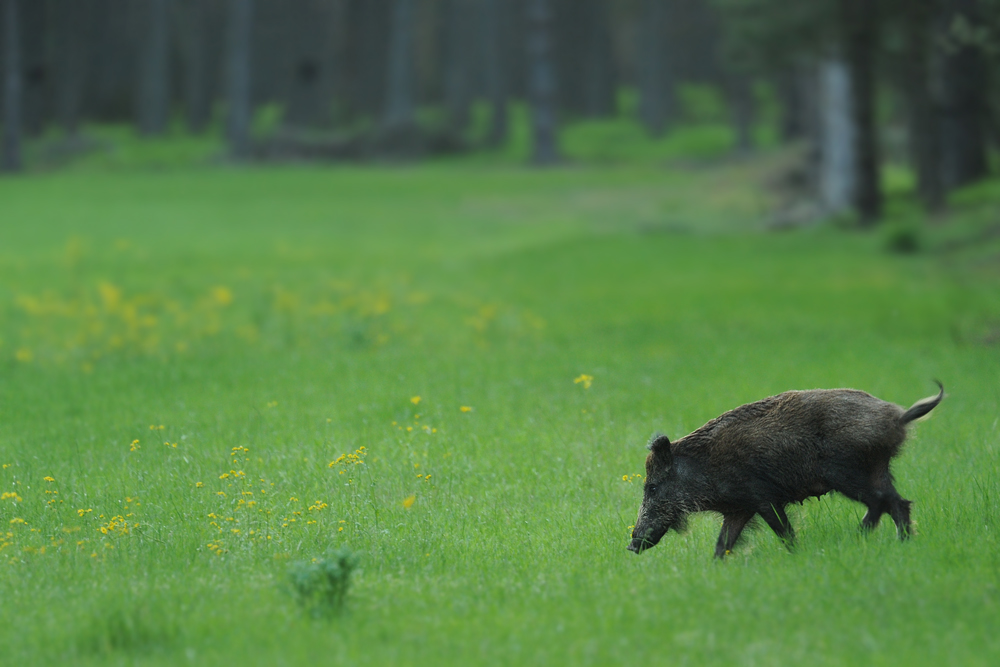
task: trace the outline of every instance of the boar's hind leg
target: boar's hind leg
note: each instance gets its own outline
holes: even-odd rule
[[[715,553],[716,558],[723,558],[730,552],[740,536],[743,530],[752,517],[753,513],[741,513],[739,514],[731,514],[725,515],[721,531],[717,543]]]
[[[900,540],[905,540],[910,536],[911,530],[910,509],[911,501],[903,499],[895,492],[893,497],[890,501],[890,514],[896,524],[898,535]]]
[[[760,509],[759,513],[768,525],[775,533],[778,537],[782,539],[788,548],[791,549],[794,543],[794,531],[782,506],[770,504]]]

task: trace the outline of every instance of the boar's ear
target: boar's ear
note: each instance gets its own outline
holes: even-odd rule
[[[672,464],[672,455],[670,449],[671,444],[667,436],[658,432],[649,440],[648,448],[653,454],[655,458],[664,461],[668,467]]]

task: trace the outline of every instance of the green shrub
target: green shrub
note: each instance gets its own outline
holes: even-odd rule
[[[314,617],[328,616],[337,613],[343,608],[350,582],[350,577],[357,564],[357,559],[348,549],[344,548],[330,552],[322,558],[315,558],[311,561],[299,561],[289,564],[288,573],[292,594],[300,605]]]
[[[892,252],[906,254],[918,252],[923,244],[923,232],[919,222],[907,219],[901,219],[885,224],[885,247]]]

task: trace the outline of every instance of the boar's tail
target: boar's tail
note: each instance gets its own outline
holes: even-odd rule
[[[920,400],[915,403],[902,415],[901,420],[903,424],[910,422],[924,416],[933,410],[941,401],[944,395],[944,389],[941,382],[934,380],[940,389],[939,393],[935,396],[928,397]]]

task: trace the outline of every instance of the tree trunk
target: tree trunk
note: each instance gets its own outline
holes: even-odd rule
[[[909,116],[909,144],[918,179],[917,192],[927,212],[938,212],[945,207],[945,191],[941,166],[940,125],[938,113],[931,95],[930,66],[934,0],[911,0],[911,9],[903,15],[903,29],[905,33],[904,84]]]
[[[338,63],[335,51],[336,14],[340,11],[341,0],[309,0],[283,7],[283,30],[282,34],[283,68],[286,73],[282,78],[286,83],[283,98],[286,102],[284,120],[287,125],[295,127],[316,127],[329,126],[332,115],[332,100],[334,71]]]
[[[414,60],[415,17],[415,0],[394,0],[391,17],[386,102],[383,118],[383,129],[387,132],[393,133],[409,130],[415,126],[415,91]]]
[[[20,171],[22,167],[21,142],[21,118],[22,90],[18,0],[3,0],[4,81],[4,102],[2,146],[0,146],[0,171]]]
[[[529,33],[527,43],[529,62],[529,91],[532,121],[533,139],[533,162],[537,165],[550,165],[559,161],[559,154],[557,143],[557,123],[555,107],[556,82],[551,57],[550,21],[552,15],[548,0],[529,0],[528,9]]]
[[[987,173],[985,125],[987,80],[984,60],[978,45],[961,42],[949,35],[951,43],[944,56],[942,76],[942,164],[945,186],[951,188],[958,187],[983,178]],[[975,27],[980,22],[978,0],[947,0],[944,18],[945,29],[949,30],[959,21]]]
[[[347,101],[350,93],[348,70],[348,33],[352,26],[348,24],[349,14],[349,0],[332,0],[329,15],[331,26],[327,34],[328,40],[324,45],[325,57],[329,59],[331,71],[325,82],[329,89],[325,94],[331,102],[331,122],[335,127],[349,118],[349,105]]]
[[[142,136],[160,135],[165,132],[169,118],[170,99],[169,90],[169,0],[146,0],[145,37],[142,47],[142,61],[140,71],[138,111],[139,131]]]
[[[610,5],[609,0],[588,0],[581,6],[586,12],[586,39],[584,55],[585,61],[584,99],[586,116],[593,118],[613,116],[616,110],[615,87],[615,77],[612,47]]]
[[[184,80],[183,84],[186,122],[189,131],[196,134],[203,133],[210,119],[212,100],[209,84],[209,53],[208,44],[209,34],[208,25],[209,11],[205,0],[186,0],[183,15],[182,25],[184,26],[183,44]]]
[[[506,48],[509,36],[509,16],[506,10],[507,4],[502,0],[485,0],[484,13],[486,44],[486,69],[488,94],[491,111],[491,121],[487,144],[493,147],[498,147],[506,143],[508,131],[508,79],[509,55]]]
[[[53,83],[51,75],[50,51],[47,47],[50,33],[50,16],[45,3],[37,0],[21,2],[18,9],[20,54],[22,77],[21,105],[22,133],[27,136],[38,136],[42,134],[51,120],[53,94]]]
[[[666,0],[643,0],[643,24],[641,28],[641,44],[639,56],[640,92],[640,117],[652,136],[657,137],[662,136],[671,102],[670,97],[671,89],[668,79],[665,44],[666,20]]]
[[[729,76],[728,89],[729,104],[736,138],[736,153],[743,155],[753,152],[753,138],[752,134],[754,117],[754,102],[751,82],[743,75],[734,74]]]
[[[794,68],[790,68],[778,75],[775,86],[781,109],[780,134],[782,141],[791,142],[801,139],[806,136],[805,105],[802,88],[799,84],[797,73]]]
[[[821,202],[825,202],[822,183],[822,161],[824,130],[823,122],[825,109],[824,104],[821,72],[823,71],[818,63],[804,64],[795,65],[792,74],[798,98],[801,102],[800,113],[800,121],[805,143],[806,188]]]
[[[444,88],[446,108],[449,116],[452,130],[460,134],[466,129],[470,120],[472,97],[472,36],[474,23],[471,19],[471,8],[469,0],[447,0],[445,20],[445,44],[444,63],[445,73]]]
[[[350,64],[349,80],[350,86],[349,113],[367,115],[380,120],[385,112],[385,93],[387,88],[386,73],[390,68],[388,62],[392,9],[393,0],[349,0],[348,11],[349,15],[348,22],[351,27],[347,35],[347,53]]]
[[[856,184],[856,143],[852,99],[852,88],[849,69],[841,59],[831,58],[821,63],[819,70],[819,103],[817,107],[818,115],[819,147],[818,181],[820,198],[826,210],[832,213],[840,213],[850,209],[853,203]]]
[[[878,0],[841,0],[842,17],[844,30],[844,50],[850,74],[852,115],[855,134],[854,139],[855,179],[853,204],[862,226],[871,226],[877,222],[882,213],[882,198],[879,174],[879,157],[875,121],[875,52],[877,44],[878,20]]]
[[[141,51],[140,36],[144,38],[145,3],[125,0],[91,0],[93,37],[87,45],[89,60],[87,85],[83,90],[83,116],[96,122],[136,123],[138,116],[137,104],[139,100],[137,91],[140,75],[139,60],[137,56]]]
[[[250,156],[251,89],[251,44],[253,21],[253,0],[230,0],[229,22],[230,34],[228,61],[228,136],[232,158],[241,160]]]
[[[55,101],[55,113],[57,121],[66,131],[68,136],[75,137],[78,132],[81,112],[83,89],[86,83],[88,58],[87,45],[92,36],[90,30],[91,22],[92,3],[87,0],[60,0],[53,11],[55,52],[54,57],[56,72]]]

